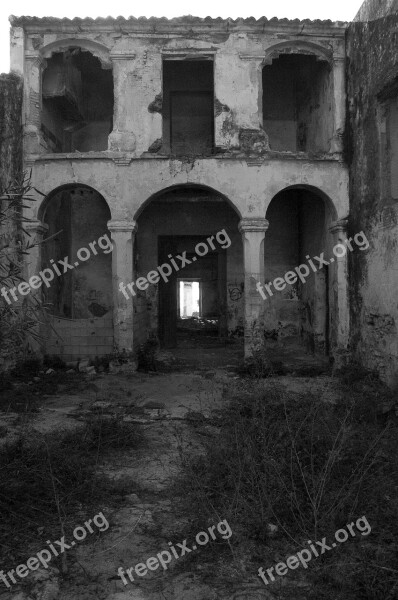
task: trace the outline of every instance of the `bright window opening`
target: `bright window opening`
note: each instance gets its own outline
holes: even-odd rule
[[[189,281],[179,280],[179,305],[178,309],[180,318],[200,317],[201,311],[200,307],[201,301],[201,286],[199,281]]]

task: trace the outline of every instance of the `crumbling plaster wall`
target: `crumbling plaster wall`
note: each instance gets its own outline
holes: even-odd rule
[[[175,185],[197,184],[208,187],[220,193],[228,199],[242,217],[264,217],[269,203],[276,194],[287,187],[300,185],[314,188],[329,197],[334,206],[337,219],[346,218],[348,210],[348,173],[344,164],[336,161],[284,160],[275,159],[253,166],[242,160],[238,161],[220,158],[196,160],[191,163],[178,160],[158,159],[134,160],[127,166],[118,165],[112,159],[95,156],[91,159],[84,157],[69,158],[47,156],[36,160],[33,169],[33,179],[35,187],[47,194],[59,186],[74,183],[86,184],[99,192],[108,203],[112,219],[132,220],[145,202],[153,195]],[[39,196],[34,208],[36,216],[42,200]]]
[[[44,158],[35,162],[33,172],[35,185],[47,194],[59,185],[75,182],[93,187],[104,197],[109,206],[112,219],[129,223],[135,220],[144,203],[155,194],[171,186],[191,184],[202,185],[222,193],[231,203],[241,217],[264,219],[269,203],[278,192],[289,186],[303,185],[320,191],[333,200],[336,219],[346,217],[348,210],[348,183],[347,170],[343,164],[333,160],[327,161],[269,160],[261,165],[250,166],[244,161],[231,160],[219,158],[204,160],[197,160],[191,163],[176,160],[160,159],[134,160],[127,166],[119,166],[111,159],[95,158],[91,159],[85,158],[72,161],[66,159]],[[136,310],[147,315],[146,302],[143,298],[140,305],[136,303]],[[332,322],[331,337],[336,340],[338,322]],[[239,326],[239,315],[235,320]],[[236,290],[232,292],[235,298]]]
[[[384,162],[388,157],[379,119],[382,102],[378,100],[378,95],[395,83],[398,76],[398,53],[397,40],[398,14],[394,13],[370,22],[359,20],[388,13],[392,3],[385,3],[381,8],[379,2],[367,2],[357,18],[347,31],[348,73],[348,100],[350,108],[349,118],[351,150],[350,157],[351,180],[350,187],[351,219],[350,224],[351,236],[362,229],[370,242],[369,251],[352,253],[350,268],[352,314],[351,318],[352,346],[356,354],[368,368],[377,369],[385,381],[394,386],[398,385],[398,340],[397,331],[398,309],[397,301],[398,293],[397,263],[398,259],[398,204],[391,196],[385,183],[386,168]]]
[[[144,23],[132,28],[128,25],[124,28],[110,25],[87,27],[82,26],[78,35],[75,27],[53,28],[52,32],[43,25],[25,25],[25,37],[21,31],[20,23],[17,18],[13,22],[14,68],[25,72],[28,85],[26,100],[26,107],[36,100],[38,92],[35,73],[30,73],[33,57],[47,57],[49,48],[56,50],[57,41],[65,46],[65,42],[69,37],[74,44],[81,39],[86,48],[97,45],[102,48],[101,52],[108,57],[113,69],[115,102],[114,111],[114,128],[109,140],[109,150],[129,152],[138,157],[152,148],[160,149],[159,141],[162,137],[162,56],[183,57],[191,55],[214,57],[215,105],[215,145],[219,152],[242,149],[242,136],[254,136],[258,152],[263,153],[268,150],[267,138],[262,129],[262,93],[261,74],[265,54],[273,46],[288,41],[293,45],[308,41],[328,55],[344,53],[344,27],[307,23],[304,27],[298,23],[269,23],[265,26],[232,27],[226,22],[196,29],[187,22],[179,27],[165,24],[152,28]],[[20,66],[21,50],[30,59]]]

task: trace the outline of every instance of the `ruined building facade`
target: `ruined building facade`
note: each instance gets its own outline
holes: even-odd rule
[[[244,334],[248,354],[257,335],[301,342],[306,349],[336,357],[347,352],[349,337],[347,255],[310,274],[305,285],[295,281],[264,301],[255,283],[271,281],[321,252],[331,255],[332,246],[346,238],[349,209],[349,175],[343,152],[346,111],[345,70],[346,24],[316,21],[193,18],[159,19],[61,19],[11,18],[11,69],[24,79],[24,167],[32,170],[32,184],[41,192],[31,212],[30,232],[37,240],[51,236],[50,242],[34,248],[27,267],[29,277],[67,256],[73,261],[77,251],[107,232],[113,241],[113,253],[98,253],[43,288],[46,302],[50,303],[54,330],[46,333],[46,351],[68,358],[105,355],[116,349],[131,349],[155,332],[166,348],[178,344],[179,286],[200,282],[200,315],[216,324],[220,336]],[[224,229],[231,243],[226,249],[216,244],[204,258],[172,275],[170,283],[158,282],[125,297],[120,288],[181,253],[191,257],[196,244]]]

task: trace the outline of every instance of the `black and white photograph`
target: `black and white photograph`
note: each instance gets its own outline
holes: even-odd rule
[[[4,0],[0,9],[0,600],[398,600],[398,0],[337,0],[333,3],[249,0],[245,3],[173,0],[146,5],[117,0],[109,5],[94,3]]]

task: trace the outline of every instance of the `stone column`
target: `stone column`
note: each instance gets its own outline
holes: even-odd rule
[[[24,109],[25,117],[25,126],[24,149],[24,154],[39,154],[43,152],[44,145],[42,141],[41,126],[42,88],[41,90],[42,72],[45,66],[45,61],[37,54],[31,55],[27,54],[25,58],[26,62],[25,73]]]
[[[239,231],[242,233],[244,253],[244,270],[245,276],[244,299],[244,318],[245,336],[244,345],[245,357],[250,356],[254,348],[262,343],[262,324],[264,301],[256,287],[257,283],[264,280],[264,247],[263,242],[269,223],[265,218],[243,218],[239,224]]]
[[[333,59],[332,73],[333,81],[334,107],[334,128],[333,137],[331,143],[331,152],[340,153],[343,151],[343,137],[345,126],[346,99],[345,72],[345,58],[335,56]]]
[[[108,140],[108,148],[113,151],[128,152],[134,152],[136,148],[136,138],[133,132],[135,101],[134,95],[136,92],[134,85],[133,74],[135,67],[135,53],[114,52],[110,56],[112,63],[114,87],[114,113],[113,130],[110,134]]]
[[[335,320],[335,353],[334,351],[335,367],[346,362],[348,352],[349,332],[349,306],[348,283],[348,264],[347,255],[349,251],[346,244],[347,236],[347,228],[348,220],[342,219],[333,224],[329,229],[334,238],[333,244],[336,249],[335,262],[335,279],[332,287],[334,296],[335,308],[334,316]],[[346,249],[345,255],[339,256],[336,254],[343,254],[342,247],[337,253],[337,245],[340,245]]]
[[[132,351],[133,347],[133,299],[130,293],[127,299],[120,289],[120,283],[126,285],[133,281],[133,247],[134,235],[137,229],[136,221],[122,221],[110,220],[107,225],[111,235],[113,243],[112,262],[113,302],[113,320],[115,345],[118,350]]]
[[[26,237],[28,245],[34,245],[30,250],[24,266],[24,275],[27,279],[34,275],[38,274],[41,269],[41,244],[44,238],[45,234],[48,230],[49,226],[45,223],[39,220],[33,220],[23,224],[23,226],[26,231],[30,235]]]

